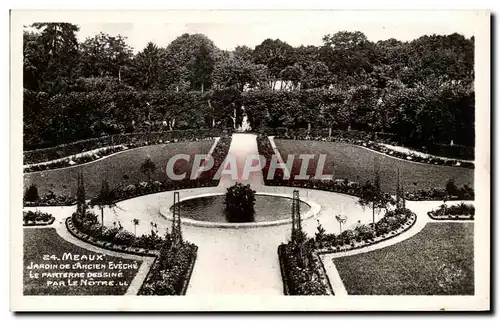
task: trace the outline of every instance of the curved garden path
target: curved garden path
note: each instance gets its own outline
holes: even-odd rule
[[[198,245],[198,256],[186,295],[234,294],[283,295],[283,288],[277,252],[278,245],[289,240],[291,230],[289,225],[273,226],[254,228],[211,228],[183,225],[183,238]],[[171,223],[159,212],[173,205],[173,192],[164,192],[139,197],[119,202],[115,208],[105,211],[105,225],[111,225],[118,220],[126,230],[134,231],[132,220],[136,218],[140,220],[136,235],[150,233],[152,222],[158,226],[158,232],[162,234],[171,227]],[[305,201],[310,200],[322,206],[320,212],[315,219],[308,219],[303,222],[303,228],[310,236],[314,235],[319,221],[328,233],[339,233],[339,226],[334,215],[341,213],[347,215],[348,221],[341,229],[353,228],[358,222],[367,223],[372,219],[371,210],[365,210],[357,204],[357,197],[317,190],[299,189],[301,199]],[[441,202],[432,201],[426,202],[408,202],[407,206],[418,215],[416,224],[406,232],[394,238],[363,249],[343,253],[343,255],[353,255],[374,250],[397,243],[418,233],[429,220],[427,212],[440,206]],[[241,175],[247,154],[258,154],[255,134],[233,134],[233,140],[228,153],[236,155],[238,171]],[[243,180],[240,175],[237,180],[250,185],[257,191],[291,196],[295,188],[264,186],[261,171],[251,174],[248,180]],[[188,197],[210,193],[222,193],[235,182],[230,175],[223,175],[218,187],[180,190],[181,199]],[[56,218],[55,224],[72,214],[75,207],[45,207],[43,210],[53,214]],[[334,272],[327,266],[328,273],[337,295],[341,295],[342,281],[336,281]],[[378,214],[377,219],[381,218],[383,214]],[[324,263],[333,261],[326,259]]]

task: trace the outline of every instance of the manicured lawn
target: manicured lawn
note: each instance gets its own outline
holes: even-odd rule
[[[289,140],[275,140],[277,148],[285,162],[289,154],[295,154],[297,160],[299,154],[311,154],[316,155],[316,161],[321,153],[326,155],[324,174],[333,174],[335,179],[347,179],[363,183],[368,180],[373,179],[374,165],[374,158],[380,165],[381,186],[384,191],[395,192],[396,186],[397,168],[399,167],[402,182],[406,191],[422,189],[428,189],[433,187],[444,188],[447,180],[454,179],[458,187],[468,183],[473,188],[474,180],[474,170],[464,168],[432,165],[405,161],[385,156],[354,145],[332,142]],[[314,175],[316,168],[311,160],[308,174]],[[297,163],[297,171],[300,167],[300,163]]]
[[[136,274],[138,269],[109,269],[109,262],[128,264],[136,263],[139,268],[142,261],[127,260],[118,257],[108,256],[102,256],[103,260],[93,261],[62,260],[64,253],[70,253],[73,255],[95,255],[96,253],[79,247],[62,239],[53,228],[30,229],[24,228],[24,295],[123,295]],[[36,279],[29,276],[30,271],[27,267],[31,265],[31,262],[38,264],[74,264],[78,262],[85,264],[93,263],[106,265],[106,269],[93,269],[89,270],[69,268],[58,269],[32,269],[31,272],[38,272],[41,277],[43,272],[74,272],[85,273],[85,279],[88,282],[92,279],[88,277],[87,273],[104,272],[122,272],[123,276],[113,277],[94,277],[92,281],[105,281],[114,280],[114,285],[103,285],[79,284],[82,278],[70,278],[79,285],[74,286],[69,286],[68,278],[45,277]],[[47,280],[56,281],[63,281],[65,285],[56,286],[52,284],[47,284]],[[53,255],[61,260],[44,260],[44,255]],[[119,282],[126,282],[126,284],[119,284]]]
[[[79,172],[83,172],[87,197],[93,197],[99,192],[103,178],[107,178],[111,188],[121,184],[127,185],[147,180],[147,176],[140,172],[140,167],[148,155],[156,166],[156,170],[151,179],[163,181],[166,177],[165,170],[167,163],[172,156],[178,154],[186,154],[191,155],[191,162],[197,153],[207,154],[214,143],[213,139],[195,142],[182,142],[163,145],[156,145],[133,149],[95,162],[80,166],[40,172],[28,173],[24,174],[24,186],[28,186],[33,183],[38,187],[39,195],[43,195],[51,190],[56,194],[76,195],[77,177]],[[176,173],[182,173],[191,168],[190,164],[183,160],[176,161]],[[124,175],[128,175],[128,179],[124,179]]]
[[[474,295],[474,252],[473,239],[474,223],[429,223],[420,233],[409,239],[395,245],[363,254],[340,258],[333,260],[349,295]]]

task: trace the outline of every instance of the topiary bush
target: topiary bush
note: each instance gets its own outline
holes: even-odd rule
[[[227,220],[230,222],[254,222],[254,217],[255,191],[251,189],[250,185],[244,185],[240,183],[236,183],[236,184],[228,188],[225,197],[226,212]]]

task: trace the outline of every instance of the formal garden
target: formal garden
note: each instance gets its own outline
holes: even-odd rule
[[[267,39],[254,48],[239,46],[228,53],[203,34],[181,35],[164,48],[151,43],[135,54],[124,38],[103,33],[77,42],[78,25],[40,22],[24,33],[23,223],[24,229],[25,295],[181,295],[190,294],[353,295],[469,295],[474,293],[474,219],[474,178],[475,160],[473,61],[474,41],[457,34],[425,36],[408,42],[393,40],[371,42],[360,32],[341,32],[323,37],[323,45],[294,47],[282,41]],[[63,266],[61,273],[76,277],[78,286],[47,281],[47,277],[36,278],[28,267],[49,252],[56,260],[70,253],[79,257],[99,256],[103,266],[125,265],[116,284],[82,277],[73,265]],[[246,156],[259,154],[266,163],[250,178],[243,178]],[[273,158],[286,162],[292,156],[289,172],[271,167]],[[210,155],[213,163],[209,170],[199,169],[208,162],[197,163],[199,155]],[[330,179],[316,178],[319,164]],[[298,155],[312,155],[307,167]],[[51,48],[52,43],[62,43],[62,48]],[[227,178],[233,169],[237,177]]]

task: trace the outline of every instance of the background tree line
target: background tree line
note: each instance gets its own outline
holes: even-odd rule
[[[29,149],[56,145],[90,137],[135,131],[192,128],[232,127],[241,121],[241,106],[245,107],[253,128],[271,127],[352,129],[396,134],[401,143],[419,148],[431,144],[450,144],[474,145],[474,38],[467,39],[460,34],[423,36],[410,42],[403,42],[393,39],[371,43],[362,32],[341,32],[323,36],[323,45],[293,47],[281,40],[266,39],[254,48],[239,46],[231,51],[221,50],[203,34],[181,35],[164,48],[149,42],[144,49],[135,54],[124,38],[101,33],[78,43],[76,36],[78,26],[66,23],[38,23],[26,28],[24,35],[24,145]]]

